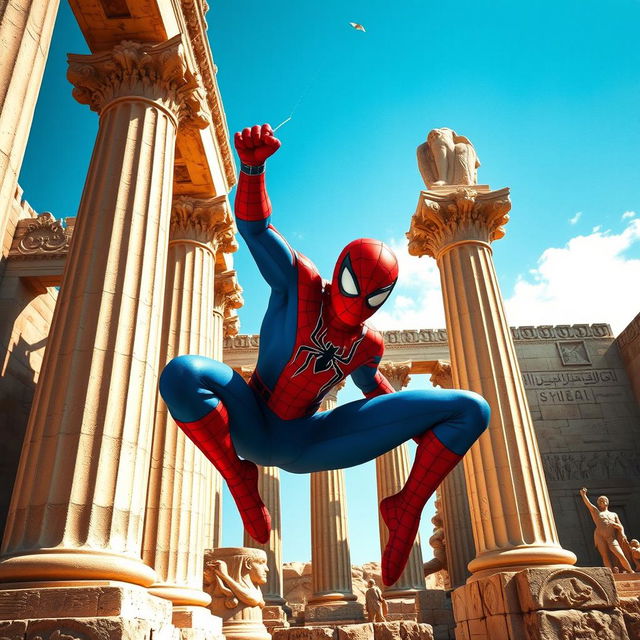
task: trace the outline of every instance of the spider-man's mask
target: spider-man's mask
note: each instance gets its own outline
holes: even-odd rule
[[[338,318],[347,325],[355,326],[361,324],[375,312],[387,299],[397,280],[398,274],[398,266],[395,254],[381,241],[370,239],[358,239],[346,245],[338,259],[334,271],[331,289],[331,305]]]

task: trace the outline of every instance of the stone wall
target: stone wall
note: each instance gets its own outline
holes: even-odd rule
[[[640,405],[640,312],[620,334],[617,338],[616,341],[627,371],[634,394],[639,405]]]
[[[6,234],[2,244],[3,252],[0,261],[0,358],[0,432],[3,444],[3,454],[0,458],[0,531],[4,530],[5,521],[36,383],[41,366],[50,325],[57,297],[57,290],[51,287],[40,293],[33,289],[22,279],[4,274],[4,266],[18,219],[35,218],[36,214],[25,201],[20,201],[21,194],[19,190],[8,223]]]
[[[587,487],[592,501],[603,493],[610,498],[610,508],[619,514],[630,538],[640,536],[640,416],[619,349],[607,325],[575,325],[550,327],[521,327],[514,330],[516,348],[526,391],[535,426],[561,544],[578,555],[578,565],[600,565],[602,561],[593,544],[593,523],[578,494],[580,487]]]

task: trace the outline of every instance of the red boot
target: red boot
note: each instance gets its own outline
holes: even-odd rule
[[[382,556],[382,578],[385,585],[390,586],[397,581],[404,569],[418,531],[422,511],[424,506],[444,478],[463,457],[454,453],[441,443],[432,431],[427,431],[419,441],[414,463],[406,483],[400,492],[381,501],[380,512],[389,532],[389,538]]]
[[[175,421],[178,425],[218,470],[226,482],[237,506],[246,530],[252,538],[263,544],[268,542],[271,528],[270,515],[259,494],[258,487],[258,467],[252,462],[240,459],[237,455],[229,431],[229,420],[227,410],[220,401],[214,410],[199,420],[186,423]]]

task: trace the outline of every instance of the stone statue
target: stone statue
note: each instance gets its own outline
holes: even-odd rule
[[[369,622],[385,622],[388,611],[388,607],[386,601],[383,597],[380,588],[378,587],[373,579],[368,579],[368,588],[365,595],[365,604]]]
[[[216,548],[206,553],[204,573],[205,581],[205,591],[213,598],[209,608],[213,614],[223,619],[222,631],[227,640],[271,640],[263,621],[261,609],[266,605],[259,585],[266,584],[268,571],[266,554],[262,549],[246,548]]]
[[[623,546],[628,544],[622,525],[617,514],[608,510],[609,501],[606,496],[599,496],[596,502],[597,507],[592,504],[587,497],[587,488],[581,488],[580,494],[585,505],[589,510],[596,527],[594,531],[594,543],[602,558],[604,565],[613,571],[620,569],[626,572],[634,572],[623,551]]]
[[[469,139],[448,128],[439,128],[429,131],[426,142],[417,147],[417,157],[419,170],[428,189],[439,186],[448,185],[477,185],[477,169],[480,165],[479,159],[473,146]]]

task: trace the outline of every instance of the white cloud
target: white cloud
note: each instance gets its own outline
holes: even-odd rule
[[[579,211],[573,217],[569,219],[569,223],[573,225],[575,225],[580,219],[582,215],[582,213],[583,212]]]
[[[379,329],[441,328],[445,326],[444,310],[440,285],[440,276],[435,260],[428,257],[417,258],[408,254],[406,240],[392,240],[388,243],[397,255],[399,263],[399,279],[391,298],[385,306],[372,317],[372,324]]]
[[[621,218],[622,220],[634,218],[637,214],[635,211],[626,211],[622,214]]]
[[[538,267],[526,276],[520,276],[515,286],[513,295],[506,300],[507,318],[512,326],[522,325],[608,322],[616,333],[620,332],[640,310],[640,302],[636,294],[640,276],[640,259],[627,258],[624,253],[632,247],[640,248],[640,219],[631,220],[622,233],[616,234],[596,226],[590,235],[573,237],[563,248],[547,248],[538,259]]]
[[[632,219],[619,234],[596,227],[589,235],[579,235],[569,240],[564,247],[544,249],[538,260],[537,267],[519,276],[511,296],[505,299],[507,318],[510,326],[607,322],[617,335],[640,310],[640,301],[636,293],[640,277],[640,260],[624,255],[630,249],[640,249],[640,218]],[[389,244],[395,251],[400,263],[399,280],[392,298],[372,319],[375,326],[381,329],[444,328],[445,321],[439,274],[435,261],[427,257],[419,258],[408,255],[405,242],[393,239]]]

